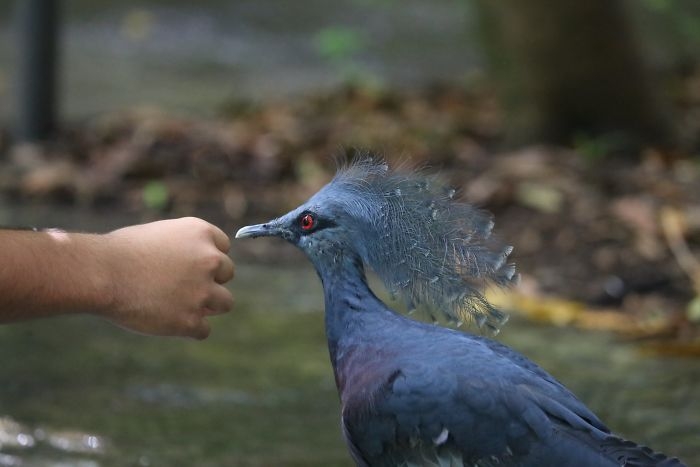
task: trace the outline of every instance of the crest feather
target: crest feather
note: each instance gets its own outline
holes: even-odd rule
[[[437,180],[418,171],[391,170],[383,159],[370,155],[362,155],[339,169],[330,185],[347,193],[348,210],[357,216],[358,222],[353,238],[357,239],[356,247],[364,262],[372,268],[384,282],[391,294],[402,298],[410,312],[419,309],[434,317],[436,312],[459,324],[470,321],[495,331],[507,321],[507,315],[489,304],[483,295],[483,289],[489,283],[508,285],[518,280],[514,265],[506,261],[513,247],[500,244],[491,237],[493,223],[491,214],[454,199],[456,192]]]

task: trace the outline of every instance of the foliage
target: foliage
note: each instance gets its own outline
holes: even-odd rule
[[[342,62],[350,59],[366,47],[367,41],[358,30],[352,28],[336,26],[320,29],[313,40],[317,51],[324,58],[330,61],[337,62]]]
[[[626,146],[625,142],[625,138],[611,133],[602,135],[591,136],[585,133],[577,133],[573,139],[573,146],[576,151],[587,163],[591,164],[600,163],[606,158],[614,154],[624,150]]]
[[[151,181],[144,186],[143,191],[143,200],[146,207],[155,210],[161,210],[166,207],[169,197],[169,192],[167,186],[161,181]]]
[[[358,59],[359,55],[366,50],[370,41],[359,29],[340,26],[335,26],[320,29],[314,37],[314,45],[318,54],[330,64],[346,83],[352,83],[371,88],[380,86],[379,79],[364,66]]]
[[[698,54],[700,50],[700,4],[694,0],[645,0],[641,1],[628,1],[627,5],[632,16],[635,20],[641,41],[645,46],[645,53],[654,67],[681,69],[689,65],[693,66],[698,64]]]
[[[700,16],[699,12],[689,12],[686,5],[684,8],[683,2],[675,2],[671,0],[643,0],[642,5],[656,14],[663,15],[676,26],[676,31],[681,35],[683,39],[700,44]]]

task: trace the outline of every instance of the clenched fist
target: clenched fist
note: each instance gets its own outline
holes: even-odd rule
[[[210,329],[207,316],[224,313],[232,309],[233,297],[224,284],[234,277],[234,266],[232,260],[227,256],[230,246],[229,238],[218,228],[200,219],[194,218],[181,218],[128,227],[114,231],[106,235],[105,242],[113,287],[113,300],[104,310],[103,315],[117,324],[135,331],[157,335],[181,335],[203,339],[209,335]]]

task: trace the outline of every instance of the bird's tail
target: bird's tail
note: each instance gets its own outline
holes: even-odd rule
[[[672,458],[646,447],[624,439],[612,434],[596,430],[585,433],[580,430],[559,426],[558,432],[560,436],[553,437],[546,442],[538,445],[529,454],[530,463],[522,464],[528,467],[540,467],[544,465],[555,465],[561,467],[580,467],[584,466],[607,467],[687,467],[684,463],[677,458]]]
[[[685,464],[675,457],[671,458],[663,454],[656,452],[649,448],[621,438],[613,435],[608,435],[600,444],[601,451],[606,454],[609,458],[616,460],[620,466],[629,467],[685,467]]]

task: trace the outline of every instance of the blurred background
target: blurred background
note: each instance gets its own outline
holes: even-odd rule
[[[329,180],[334,171],[333,157],[370,149],[397,163],[429,168],[455,187],[462,198],[495,213],[497,234],[515,246],[514,256],[524,280],[516,290],[489,295],[513,316],[498,338],[536,361],[567,385],[617,433],[700,465],[700,171],[700,4],[693,0],[488,1],[484,0],[311,0],[159,1],[17,0],[0,3],[0,225],[48,227],[103,232],[128,224],[187,215],[204,217],[232,235],[239,226],[262,221],[295,207]],[[339,430],[339,408],[325,343],[321,287],[310,265],[288,244],[263,240],[233,244],[235,311],[214,321],[212,336],[204,342],[138,337],[86,316],[0,326],[0,466],[51,466],[196,465],[200,466],[351,465]]]

